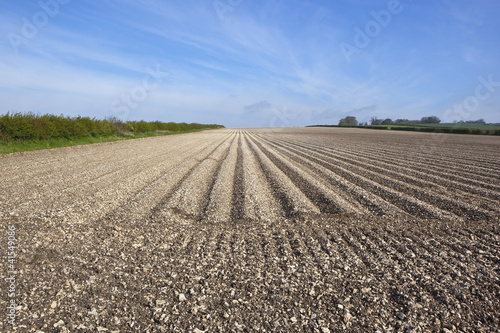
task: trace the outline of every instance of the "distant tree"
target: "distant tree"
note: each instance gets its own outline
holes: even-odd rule
[[[441,121],[438,117],[434,116],[429,116],[431,117],[425,117],[421,118],[421,123],[432,124],[436,124],[441,122]]]
[[[382,124],[382,120],[375,117],[372,117],[371,120],[371,125],[380,125]]]
[[[382,121],[382,125],[392,125],[395,123],[391,120],[393,119],[387,118],[386,119]]]
[[[358,124],[358,120],[357,122],[356,117],[351,116],[347,116],[347,117],[340,120],[338,126],[345,127],[356,127]]]
[[[429,119],[431,122],[432,123],[436,123],[436,124],[441,122],[441,120],[436,116],[433,116],[429,117]]]
[[[410,121],[407,119],[399,119],[395,120],[394,124],[399,125],[404,125],[409,123]]]
[[[466,121],[466,123],[470,123],[481,124],[485,124],[484,118],[483,120],[481,117],[481,119],[469,121]]]
[[[354,127],[358,125],[358,121],[357,121],[356,117],[350,116],[348,116],[345,118],[347,126]]]

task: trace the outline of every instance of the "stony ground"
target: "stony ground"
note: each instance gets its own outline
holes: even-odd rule
[[[0,272],[0,331],[37,332],[287,332],[500,332],[500,137],[447,135],[323,128],[300,129],[271,129],[221,130],[0,156],[0,222],[2,226]],[[16,227],[15,297],[9,297],[8,227]],[[13,299],[16,303],[15,326],[8,323],[8,306]]]

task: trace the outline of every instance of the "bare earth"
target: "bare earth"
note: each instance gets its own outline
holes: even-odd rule
[[[0,331],[30,332],[212,332],[285,331],[328,332],[500,332],[500,137],[447,135],[332,128],[299,128],[295,129],[229,129],[0,156],[0,212],[1,234],[0,287]],[[7,227],[15,225],[17,244],[15,299],[17,308],[15,326],[8,323],[8,296]]]

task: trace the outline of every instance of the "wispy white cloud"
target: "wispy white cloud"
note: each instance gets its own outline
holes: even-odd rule
[[[267,1],[242,2],[221,21],[210,1],[201,3],[196,1],[170,2],[151,0],[146,2],[108,0],[97,4],[89,1],[71,2],[15,55],[6,37],[0,40],[0,113],[11,109],[34,110],[45,112],[66,112],[107,116],[110,112],[110,104],[142,83],[147,67],[159,65],[169,73],[168,77],[136,107],[130,110],[129,117],[154,118],[165,120],[199,121],[198,117],[235,126],[303,125],[320,120],[335,122],[342,117],[353,114],[361,120],[371,116],[411,118],[440,112],[456,98],[467,93],[478,75],[494,74],[499,65],[500,46],[492,42],[500,25],[491,21],[491,17],[500,12],[499,6],[492,2],[482,0],[481,5],[462,1],[433,4],[408,4],[403,13],[362,51],[352,64],[347,64],[339,48],[340,43],[353,37],[353,26],[363,26],[370,18],[369,11],[383,9],[370,1],[319,3],[295,1]],[[21,29],[21,17],[32,15],[38,4],[5,3],[6,9],[0,15],[0,36]],[[495,121],[500,121],[494,102],[500,98],[494,93],[482,112]],[[260,105],[259,111],[249,112],[251,105]],[[462,26],[472,30],[474,38],[462,30]]]

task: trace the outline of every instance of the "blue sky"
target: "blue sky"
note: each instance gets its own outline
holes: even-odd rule
[[[371,117],[419,119],[424,116],[436,115],[444,121],[484,119],[489,122],[500,122],[500,4],[497,0],[418,1],[320,0],[313,1],[277,0],[226,0],[142,1],[120,0],[85,1],[67,0],[16,1],[0,0],[0,113],[27,111],[102,118],[113,116],[120,118],[186,122],[219,123],[231,127],[299,126],[313,124],[337,124],[340,118],[350,115],[367,122]]]

